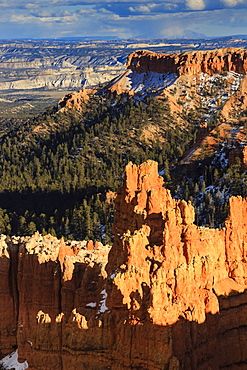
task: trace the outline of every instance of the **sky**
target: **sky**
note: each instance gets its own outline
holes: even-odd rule
[[[7,0],[0,0],[0,39],[33,38],[48,38],[100,36],[127,38],[143,37],[148,38],[174,38],[187,36],[194,32],[212,37],[247,34],[247,0],[169,0],[165,1],[155,0],[138,0],[132,1],[122,0]]]

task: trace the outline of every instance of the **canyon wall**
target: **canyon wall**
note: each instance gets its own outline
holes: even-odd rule
[[[228,71],[244,74],[247,72],[247,52],[245,49],[231,48],[224,48],[222,49],[204,51],[195,51],[178,54],[168,54],[156,53],[145,50],[140,50],[133,53],[128,56],[127,64],[127,68],[140,73],[144,73],[150,71],[161,73],[175,73],[179,76],[184,75],[191,75],[205,73],[211,75]]]
[[[139,166],[129,163],[126,168],[124,185],[118,190],[115,202],[114,242],[108,256],[109,248],[98,243],[64,242],[50,236],[43,237],[37,233],[31,237],[7,239],[2,235],[0,265],[1,276],[0,325],[0,343],[3,356],[18,345],[19,361],[28,360],[29,369],[42,370],[58,369],[117,370],[129,369],[164,370],[244,369],[247,365],[247,277],[247,200],[237,197],[230,198],[229,215],[222,230],[197,227],[194,223],[194,209],[190,203],[172,198],[169,191],[163,187],[163,180],[158,174],[157,162],[148,161]]]

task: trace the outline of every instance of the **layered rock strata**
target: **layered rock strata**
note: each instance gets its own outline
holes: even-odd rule
[[[246,77],[247,63],[247,53],[246,49],[234,48],[225,48],[221,49],[203,51],[198,50],[179,54],[171,54],[157,53],[145,50],[139,50],[129,55],[127,61],[126,70],[107,84],[101,92],[104,94],[107,90],[114,94],[119,95],[123,93],[127,93],[131,96],[138,95],[147,96],[145,95],[153,94],[157,96],[161,95],[166,98],[171,110],[179,122],[181,113],[186,106],[186,110],[203,108],[205,114],[199,119],[206,123],[211,117],[221,115],[224,120],[241,117],[241,112],[247,109],[247,81]],[[82,102],[88,100],[90,94],[94,94],[96,90],[81,89],[81,91],[68,95],[58,103],[58,109],[76,109],[82,111]]]
[[[37,233],[32,238],[1,239],[0,269],[1,273],[0,334],[2,354],[7,353],[13,346],[18,345],[19,361],[27,360],[30,369],[41,370],[55,369],[64,370],[74,369],[105,370],[143,369],[148,370],[174,369],[194,370],[247,368],[246,336],[247,332],[247,200],[237,197],[231,198],[229,204],[229,215],[222,230],[197,227],[194,223],[194,209],[190,203],[172,198],[169,191],[163,187],[163,180],[158,174],[157,162],[148,161],[138,167],[131,163],[127,165],[124,185],[119,189],[115,201],[114,243],[110,251],[106,265],[108,249],[97,243],[67,244],[50,236],[42,237]]]
[[[184,75],[191,75],[205,73],[211,75],[228,71],[244,74],[246,74],[247,68],[247,52],[245,49],[231,48],[224,48],[215,50],[186,52],[181,54],[170,54],[156,53],[145,50],[140,50],[133,53],[128,56],[127,64],[127,68],[140,73],[144,73],[150,71],[160,73],[174,73],[179,76]]]
[[[69,328],[76,327],[80,321],[80,329],[87,323],[81,319],[81,315],[77,313],[81,306],[88,312],[95,311],[96,305],[90,303],[97,298],[101,299],[102,284],[106,277],[104,268],[110,248],[99,243],[85,242],[65,242],[48,235],[43,237],[37,232],[31,237],[14,237],[9,240],[3,235],[0,241],[1,245],[0,268],[1,273],[0,328],[0,346],[2,357],[18,347],[20,363],[28,359],[29,369],[63,369],[62,360],[62,347],[67,345],[63,342],[62,336],[65,335],[69,343],[71,339],[70,332],[66,334],[66,329],[62,334],[62,321],[66,322]]]

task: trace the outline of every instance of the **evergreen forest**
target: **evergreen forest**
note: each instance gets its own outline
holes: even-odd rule
[[[222,226],[227,210],[227,199],[232,194],[245,194],[245,173],[242,174],[238,163],[230,169],[221,167],[215,158],[206,158],[187,170],[177,165],[184,152],[194,144],[198,128],[198,123],[193,112],[183,112],[182,119],[183,124],[177,124],[177,117],[172,113],[165,97],[156,98],[151,96],[140,99],[134,99],[124,94],[117,96],[109,93],[96,93],[86,102],[82,103],[82,111],[70,110],[58,111],[53,107],[35,118],[23,119],[1,119],[0,147],[0,232],[9,235],[31,235],[37,230],[44,235],[48,233],[59,238],[72,239],[93,239],[107,243],[111,243],[111,230],[114,214],[113,202],[107,197],[109,191],[115,191],[122,183],[124,168],[129,161],[139,164],[148,159],[156,160],[166,184],[172,191],[175,197],[191,200],[196,207],[197,213],[197,220],[198,225]],[[155,133],[149,128],[155,127]]]

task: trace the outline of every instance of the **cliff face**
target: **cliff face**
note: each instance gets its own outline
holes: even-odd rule
[[[19,361],[23,362],[27,358],[30,369],[63,369],[62,348],[73,342],[73,336],[78,334],[73,328],[82,329],[87,327],[85,319],[76,311],[82,309],[90,313],[97,309],[95,301],[101,299],[102,283],[106,277],[104,267],[107,261],[109,247],[103,247],[101,243],[83,242],[75,242],[65,243],[49,235],[44,237],[37,233],[30,238],[13,238],[7,241],[3,235],[1,242],[1,298],[0,309],[1,316],[0,345],[2,356],[12,351],[18,345]],[[66,321],[66,329],[62,330],[62,325]]]
[[[188,370],[219,369],[234,369],[238,366],[246,366],[247,360],[246,336],[247,314],[246,272],[247,268],[247,201],[239,197],[230,198],[229,215],[222,230],[197,227],[194,223],[194,210],[191,204],[181,200],[174,200],[164,187],[155,162],[148,161],[138,167],[130,163],[126,168],[125,184],[119,190],[115,199],[116,209],[113,231],[114,241],[106,266],[108,250],[99,244],[67,244],[52,237],[41,237],[38,233],[30,238],[19,238],[8,241],[2,238],[0,268],[1,273],[0,340],[3,354],[10,352],[13,345],[18,345],[20,361],[28,360],[29,369],[50,370],[87,369],[92,370],[109,369],[184,369]]]
[[[169,191],[162,186],[162,178],[157,175],[157,164],[149,161],[138,167],[129,163],[126,169],[126,186],[121,188],[116,199],[116,221],[114,226],[115,242],[109,256],[108,271],[116,271],[121,265],[122,277],[131,269],[139,269],[140,281],[144,283],[151,288],[152,303],[148,310],[153,323],[162,325],[174,323],[191,306],[196,306],[191,313],[191,319],[203,323],[207,312],[216,313],[219,309],[217,295],[227,295],[232,288],[237,291],[243,290],[246,283],[246,267],[245,263],[246,253],[247,219],[246,214],[247,201],[239,197],[230,198],[229,215],[225,223],[226,227],[222,230],[197,227],[194,223],[194,210],[191,204],[184,201],[172,199]],[[128,290],[128,284],[124,284],[122,289]],[[131,292],[122,294],[130,298]],[[137,289],[141,295],[140,288],[137,284]]]
[[[246,77],[247,65],[247,53],[246,49],[233,48],[225,48],[209,51],[194,51],[178,54],[168,54],[156,53],[145,50],[140,50],[133,53],[128,56],[126,71],[120,76],[108,84],[107,88],[112,92],[116,94],[127,93],[131,96],[136,94],[140,95],[144,98],[150,94],[158,98],[165,99],[169,105],[174,117],[179,124],[183,125],[183,110],[185,106],[187,111],[193,111],[198,121],[203,125],[215,120],[215,117],[220,117],[225,121],[233,119],[239,119],[245,112],[247,105],[247,81]]]
[[[144,73],[150,71],[161,73],[174,73],[180,76],[185,74],[190,75],[205,73],[211,75],[228,71],[246,74],[247,68],[247,52],[245,49],[229,48],[224,49],[220,49],[208,51],[200,51],[188,52],[180,54],[163,54],[142,50],[134,52],[128,56],[127,67],[128,68],[139,73]]]
[[[107,269],[109,275],[113,277],[113,284],[108,303],[112,312],[127,308],[130,322],[134,325],[149,325],[159,333],[161,328],[166,328],[169,345],[164,347],[162,360],[154,359],[154,354],[146,354],[146,360],[152,358],[155,365],[150,362],[148,368],[163,368],[161,364],[169,363],[170,368],[183,369],[206,369],[233,368],[242,362],[246,365],[247,354],[244,347],[246,300],[246,254],[247,220],[246,213],[247,201],[239,197],[230,198],[229,215],[222,230],[197,227],[194,223],[194,210],[190,203],[173,200],[168,190],[162,188],[162,179],[158,175],[156,163],[149,161],[138,167],[129,163],[126,169],[126,183],[119,191],[116,200],[116,221],[113,229],[115,242],[110,254]]]

